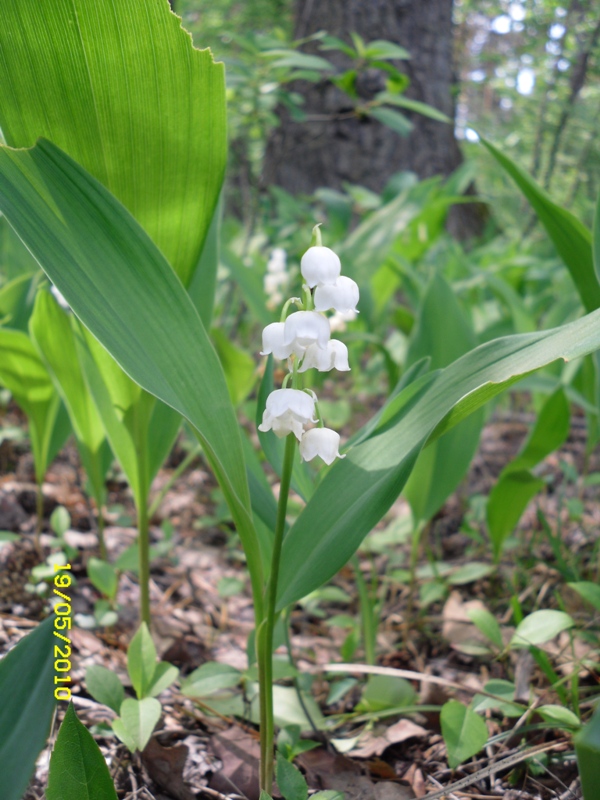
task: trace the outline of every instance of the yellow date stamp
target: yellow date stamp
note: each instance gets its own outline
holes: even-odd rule
[[[55,700],[71,701],[71,689],[69,685],[71,681],[71,660],[72,643],[67,632],[71,630],[72,624],[72,610],[71,597],[68,591],[72,583],[72,577],[68,570],[72,569],[70,564],[62,565],[54,564],[55,571],[53,592],[59,598],[54,607],[55,618],[54,623],[54,636],[61,641],[54,644],[54,681],[55,687],[54,694]]]

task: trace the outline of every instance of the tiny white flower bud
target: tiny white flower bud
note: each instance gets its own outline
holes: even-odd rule
[[[286,267],[286,251],[282,248],[275,248],[272,252],[269,260],[267,264],[267,270],[272,273],[279,273],[285,271]]]
[[[300,443],[300,450],[301,458],[306,461],[310,461],[318,455],[326,464],[330,465],[337,458],[343,458],[346,456],[339,453],[340,437],[338,433],[331,429],[325,428],[314,428],[305,432],[302,437]]]
[[[318,311],[325,311],[331,309],[340,312],[348,312],[352,311],[356,312],[356,305],[359,299],[359,289],[357,284],[351,279],[345,276],[341,276],[331,285],[317,286],[314,296],[315,309]]]
[[[329,340],[325,349],[322,349],[315,345],[312,345],[307,348],[301,366],[298,371],[301,373],[311,368],[315,368],[319,371],[324,372],[329,371],[334,368],[340,371],[349,371],[348,352],[346,345],[338,340]]]
[[[292,433],[300,440],[304,431],[304,426],[310,422],[314,423],[315,403],[314,397],[305,392],[294,389],[284,388],[272,392],[268,395],[262,422],[258,429],[263,432],[271,430],[280,438]]]
[[[303,277],[310,288],[320,285],[324,285],[333,284],[340,275],[341,271],[341,263],[339,257],[329,248],[322,246],[313,246],[306,251],[301,260],[301,272]]]
[[[327,318],[315,311],[298,311],[289,315],[285,321],[283,344],[290,347],[293,351],[299,355],[310,345],[315,344],[320,348],[325,348],[330,337],[330,330]]]
[[[261,355],[273,354],[275,358],[284,359],[291,355],[292,349],[284,344],[284,323],[278,322],[269,324],[264,330],[262,335],[263,347]]]

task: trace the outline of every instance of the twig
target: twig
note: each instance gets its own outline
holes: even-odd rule
[[[565,744],[567,740],[560,740],[555,742],[526,750],[498,761],[491,765],[480,770],[473,774],[455,782],[445,789],[430,793],[424,796],[423,800],[435,800],[438,798],[446,797],[450,795],[452,791],[456,791],[472,785],[482,779],[487,777],[493,773],[513,766],[529,758],[554,749]]]

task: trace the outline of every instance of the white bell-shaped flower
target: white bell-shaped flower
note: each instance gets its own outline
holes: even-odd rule
[[[310,461],[318,455],[326,464],[330,465],[337,458],[343,458],[346,456],[339,453],[340,437],[336,431],[326,428],[314,428],[305,432],[301,439],[299,448],[302,460]]]
[[[330,318],[329,316],[330,329],[332,333],[343,332],[347,329],[347,323],[355,320],[358,312],[355,311],[341,312],[336,311]]]
[[[329,285],[317,286],[314,295],[315,310],[320,311],[326,311],[332,309],[338,312],[348,312],[352,311],[356,312],[356,308],[359,298],[359,288],[355,281],[345,276],[340,276],[333,284]]]
[[[285,359],[291,355],[292,349],[288,346],[284,344],[284,323],[276,322],[268,325],[263,331],[262,337],[263,347],[260,355],[268,355],[272,353],[276,359]]]
[[[287,261],[286,251],[282,248],[275,248],[272,252],[269,260],[267,264],[267,270],[271,273],[279,273],[285,271],[286,267],[286,259]]]
[[[315,345],[312,345],[307,348],[301,366],[298,371],[301,373],[311,368],[315,368],[319,371],[324,372],[329,371],[334,368],[340,371],[349,371],[348,352],[346,345],[338,340],[328,340],[326,348],[322,349]]]
[[[323,349],[327,346],[330,336],[330,330],[327,318],[315,311],[298,311],[289,315],[285,321],[283,344],[291,348],[296,354],[300,355],[310,346],[314,344]]]
[[[280,438],[292,433],[301,441],[304,427],[307,423],[318,421],[314,419],[315,407],[315,401],[314,397],[300,390],[286,388],[273,391],[268,395],[262,422],[258,429],[263,432],[271,430]]]
[[[340,275],[341,271],[341,263],[339,257],[329,248],[322,246],[313,246],[306,251],[301,260],[301,273],[310,289],[318,285],[326,285],[333,284]]]

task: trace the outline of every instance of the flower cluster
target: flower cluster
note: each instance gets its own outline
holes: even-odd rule
[[[307,250],[301,261],[301,273],[304,280],[303,298],[292,298],[285,303],[280,321],[270,324],[263,330],[261,355],[272,354],[276,359],[287,360],[289,373],[284,380],[283,387],[269,394],[259,430],[265,432],[271,430],[280,438],[292,433],[299,440],[301,458],[309,462],[317,455],[330,465],[339,454],[340,437],[338,433],[323,426],[315,392],[298,388],[301,374],[312,368],[325,372],[334,369],[341,371],[349,370],[347,347],[340,341],[331,338],[330,319],[323,313],[331,310],[348,318],[354,317],[359,296],[358,286],[352,279],[341,275],[341,261],[330,248],[322,246],[319,229],[317,225],[313,232],[314,245]],[[300,309],[288,315],[288,309],[293,304]],[[306,427],[316,424],[320,427]]]
[[[286,251],[281,248],[275,248],[272,252],[269,260],[267,264],[267,271],[264,278],[264,290],[268,297],[267,306],[271,309],[275,308],[282,302],[284,297],[283,292],[288,288],[290,281],[290,275],[287,269],[286,261],[287,261]]]

